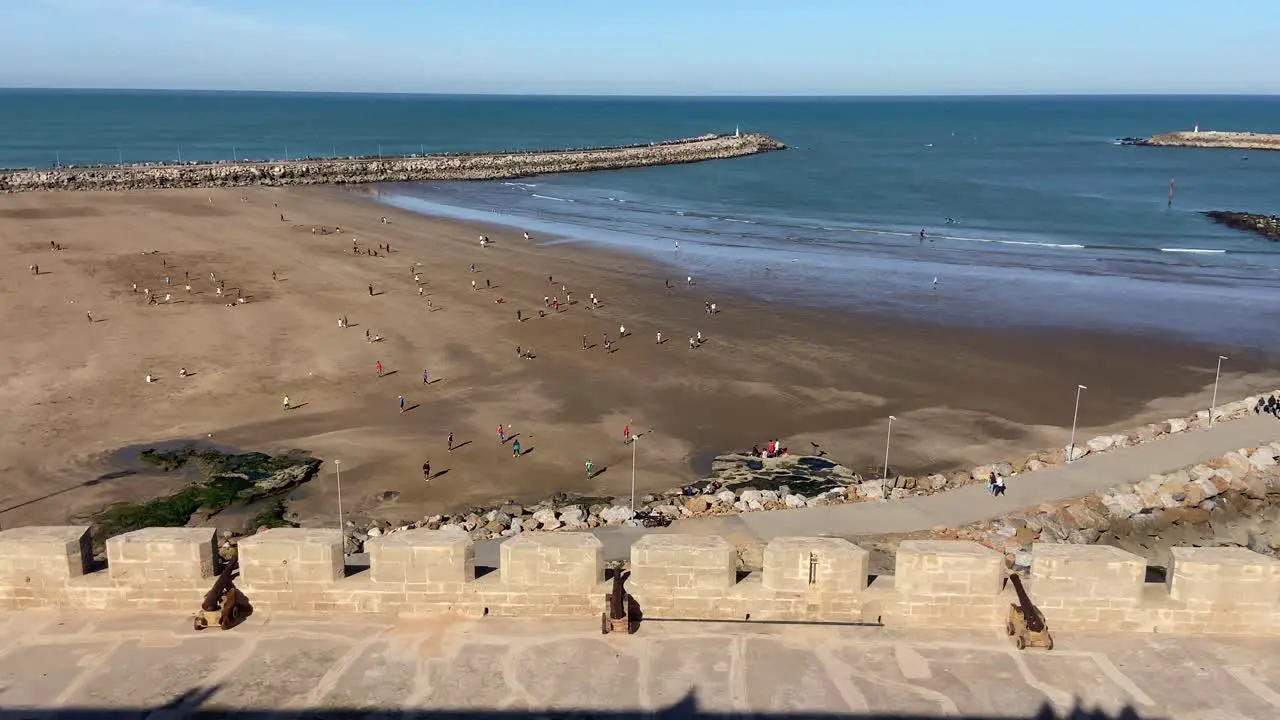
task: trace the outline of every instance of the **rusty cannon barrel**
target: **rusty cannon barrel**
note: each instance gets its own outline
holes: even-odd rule
[[[610,602],[609,613],[610,620],[621,620],[625,618],[626,614],[626,605],[625,592],[623,586],[624,579],[623,574],[620,569],[613,575],[613,584],[612,591],[609,597]]]
[[[1027,630],[1031,632],[1042,632],[1046,629],[1041,615],[1030,599],[1023,586],[1020,577],[1016,574],[1011,574],[1010,579],[1018,599],[1019,606],[1025,622]]]
[[[205,596],[201,608],[204,612],[215,612],[219,611],[222,597],[233,584],[235,574],[238,570],[238,556],[228,562],[210,590]]]

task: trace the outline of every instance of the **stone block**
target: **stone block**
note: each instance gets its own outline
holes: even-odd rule
[[[1146,574],[1146,560],[1140,556],[1111,546],[1040,543],[1032,545],[1031,581],[1029,590],[1033,603],[1047,607],[1059,607],[1085,604],[1104,606],[1117,604],[1136,605],[1140,602]]]
[[[865,589],[867,584],[869,561],[868,551],[845,540],[836,538],[798,537],[779,537],[770,541],[764,549],[763,584],[767,590],[782,592],[859,592]]]
[[[687,591],[717,591],[733,587],[737,580],[737,553],[735,547],[721,536],[666,534],[645,535],[631,546],[631,580],[638,588]]]
[[[998,594],[1002,587],[1004,558],[1002,554],[971,541],[934,541],[913,540],[902,542],[897,552],[895,566],[895,587],[901,595],[946,596],[950,595],[992,597]]]
[[[85,574],[92,560],[92,547],[89,526],[29,526],[0,531],[0,582],[11,585],[60,583]]]
[[[110,538],[106,541],[109,575],[112,579],[134,583],[140,581],[201,580],[214,576],[215,532],[214,528],[145,528]]]
[[[331,529],[274,528],[243,539],[237,544],[242,584],[249,586],[256,584],[331,583],[344,578],[343,538],[341,530]]]
[[[1193,548],[1187,547],[1171,548],[1172,566],[1167,574],[1170,598],[1190,605],[1221,606],[1265,605],[1273,609],[1280,608],[1280,561],[1240,547]]]
[[[500,575],[503,582],[511,585],[534,586],[557,590],[592,591],[604,578],[604,561],[603,546],[599,539],[589,533],[524,533],[504,541],[500,547]]]
[[[365,545],[370,557],[372,580],[377,583],[463,583],[472,581],[475,576],[474,541],[464,532],[441,530],[414,529],[372,539]]]

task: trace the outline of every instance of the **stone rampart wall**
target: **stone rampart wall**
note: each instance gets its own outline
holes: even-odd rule
[[[264,186],[422,181],[427,180],[484,180],[526,177],[540,174],[590,171],[687,163],[744,156],[782,149],[784,145],[762,134],[747,134],[739,136],[710,136],[642,145],[558,151],[458,154],[346,159],[305,159],[288,161],[105,166],[35,170],[0,171],[0,192],[47,190],[107,190],[218,187],[260,185]]]
[[[762,572],[739,576],[734,546],[721,537],[653,533],[633,545],[627,587],[649,619],[761,620],[883,623],[889,626],[999,628],[1015,598],[1006,581],[1003,555],[971,541],[908,541],[897,552],[895,574],[868,578],[868,551],[844,540],[829,538],[776,538],[765,548]],[[344,565],[340,530],[283,528],[265,531],[239,543],[240,586],[256,609],[272,611],[378,613],[397,615],[437,615],[599,618],[609,589],[601,541],[587,533],[526,533],[503,542],[499,569],[477,577],[472,539],[459,531],[412,530],[370,541],[370,568],[351,573]],[[1108,546],[1035,545],[1028,590],[1055,630],[1280,635],[1280,562],[1242,548],[1175,548],[1165,583],[1147,583],[1145,559]],[[213,529],[149,528],[108,539],[106,568],[92,568],[88,527],[22,527],[0,532],[0,607],[162,611],[166,616],[195,612],[216,571]]]

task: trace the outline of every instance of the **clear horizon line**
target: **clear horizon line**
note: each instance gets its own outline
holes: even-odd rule
[[[253,90],[159,87],[76,87],[0,86],[0,92],[71,92],[94,93],[175,93],[249,95],[335,95],[381,97],[491,98],[662,99],[786,100],[825,99],[936,99],[959,98],[983,99],[1020,98],[1120,98],[1130,97],[1163,98],[1243,98],[1249,99],[1280,98],[1280,93],[1255,92],[1127,92],[1115,91],[1048,93],[1038,92],[964,93],[843,94],[839,93],[795,94],[687,94],[599,93],[440,92],[353,91],[335,90]]]

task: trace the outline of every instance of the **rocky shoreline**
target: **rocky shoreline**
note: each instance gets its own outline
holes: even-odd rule
[[[65,191],[373,183],[437,180],[479,180],[512,179],[551,173],[581,172],[677,164],[747,156],[784,149],[785,145],[761,133],[711,135],[639,145],[544,151],[442,154],[390,157],[330,158],[208,163],[122,165],[0,171],[0,192],[51,190]]]
[[[1207,211],[1202,214],[1217,223],[1239,230],[1257,233],[1274,242],[1280,240],[1280,216],[1253,213],[1229,211]]]
[[[1280,150],[1280,134],[1221,131],[1176,131],[1154,135],[1148,138],[1134,137],[1126,137],[1119,140],[1120,145],[1155,147],[1184,147],[1263,150]]]
[[[1053,448],[965,470],[921,476],[865,477],[824,457],[795,455],[766,459],[733,452],[715,458],[709,476],[681,487],[639,496],[634,512],[628,498],[591,497],[560,494],[529,506],[511,501],[399,523],[347,520],[347,552],[358,553],[369,538],[418,527],[432,529],[451,528],[461,530],[477,540],[502,538],[529,531],[585,530],[608,525],[653,526],[679,519],[880,500],[887,494],[890,500],[933,494],[973,483],[986,483],[993,472],[1005,477],[1065,463],[1069,451],[1074,459],[1152,441],[1159,437],[1205,426],[1210,418],[1208,410],[1147,425],[1122,433],[1098,436],[1071,447]],[[1215,424],[1250,415],[1262,395],[1220,405],[1214,409]],[[1015,531],[1007,536],[1029,541],[1027,534]],[[1132,499],[1115,502],[1121,507],[1134,508]],[[1184,500],[1195,499],[1195,491],[1180,492]],[[968,532],[979,535],[989,531],[977,526]],[[1010,564],[1013,560],[1018,550],[1010,550]],[[1268,394],[1280,398],[1280,389]]]

